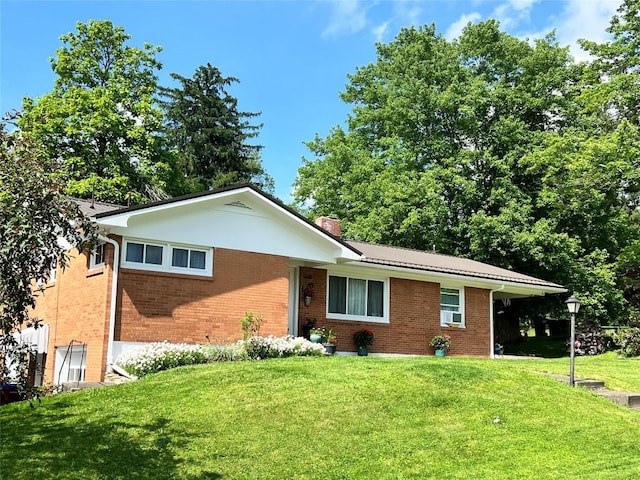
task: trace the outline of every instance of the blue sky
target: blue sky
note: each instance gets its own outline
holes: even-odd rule
[[[212,1],[44,1],[0,0],[0,112],[19,109],[23,96],[38,97],[52,90],[54,77],[48,60],[61,45],[59,37],[73,30],[76,22],[109,18],[132,36],[131,45],[141,45],[145,42],[163,46],[163,51],[157,56],[164,66],[159,76],[161,85],[170,85],[169,74],[174,72],[190,78],[197,67],[208,62],[220,69],[224,75],[237,77],[242,82],[231,87],[231,93],[238,98],[240,110],[262,112],[258,120],[264,124],[257,142],[264,146],[262,156],[265,169],[275,178],[277,196],[288,202],[297,170],[308,151],[302,142],[312,140],[317,133],[324,137],[332,126],[344,123],[350,110],[338,97],[355,69],[375,61],[375,42],[391,42],[402,27],[435,23],[439,32],[450,38],[456,37],[466,23],[497,18],[507,32],[522,38],[536,38],[556,29],[561,45],[571,45],[575,57],[585,59],[584,54],[574,45],[577,37],[601,41],[607,39],[605,28],[621,0],[520,0],[412,1],[406,0],[354,1]]]

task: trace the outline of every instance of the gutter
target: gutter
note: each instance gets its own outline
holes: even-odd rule
[[[112,365],[114,361],[113,356],[113,350],[115,326],[117,292],[119,271],[120,255],[120,246],[116,241],[103,235],[98,235],[99,239],[114,246],[113,269],[113,273],[111,285],[111,297],[109,317],[109,327],[107,351],[107,358],[106,363],[107,371],[111,371]]]
[[[496,289],[490,291],[490,357],[491,359],[495,358],[495,352],[494,347],[495,343],[494,320],[494,304],[493,293],[504,290],[505,286],[503,283],[500,288]]]

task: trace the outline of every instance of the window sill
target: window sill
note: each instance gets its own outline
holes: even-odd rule
[[[389,319],[382,317],[363,317],[357,316],[339,315],[327,313],[326,316],[326,320],[345,321],[352,322],[371,323],[384,324],[388,324],[390,323]]]
[[[466,326],[462,324],[443,323],[441,323],[440,326],[445,328],[462,329],[466,329]]]
[[[88,278],[100,275],[104,273],[105,267],[104,265],[96,267],[95,267],[87,271],[86,278]]]
[[[163,277],[176,278],[189,279],[203,281],[214,281],[214,277],[211,275],[198,275],[181,273],[164,271],[122,267],[121,270],[122,273],[144,275],[158,276]]]

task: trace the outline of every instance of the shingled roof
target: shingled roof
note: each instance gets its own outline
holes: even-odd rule
[[[72,198],[71,200],[76,203],[79,207],[82,214],[86,217],[92,217],[99,214],[122,209],[127,207],[120,205],[103,202],[95,201],[90,199],[86,199]]]
[[[510,282],[554,288],[563,289],[560,285],[533,277],[469,259],[434,253],[416,250],[352,241],[347,242],[363,254],[361,262],[373,264],[401,267],[423,271],[434,272]]]
[[[469,259],[423,251],[354,241],[347,241],[331,235],[338,242],[362,255],[360,262],[375,265],[382,265],[416,270],[421,271],[492,280],[552,289],[565,290],[562,286],[557,284],[502,268]],[[251,189],[275,204],[280,206],[313,227],[326,233],[322,228],[305,218],[299,213],[283,203],[258,189],[252,185],[243,184],[187,195],[149,204],[131,207],[85,199],[72,199],[79,205],[80,209],[85,216],[100,219],[116,214],[138,211],[185,200],[208,196],[223,192],[246,187]]]

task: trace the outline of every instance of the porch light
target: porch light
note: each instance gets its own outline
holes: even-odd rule
[[[565,302],[569,311],[571,319],[570,350],[570,365],[569,382],[572,387],[575,386],[575,378],[574,374],[575,368],[575,319],[581,305],[580,301],[576,297],[572,296]]]
[[[576,297],[572,296],[565,302],[570,313],[574,315],[578,313],[579,309],[580,309],[581,303]]]

